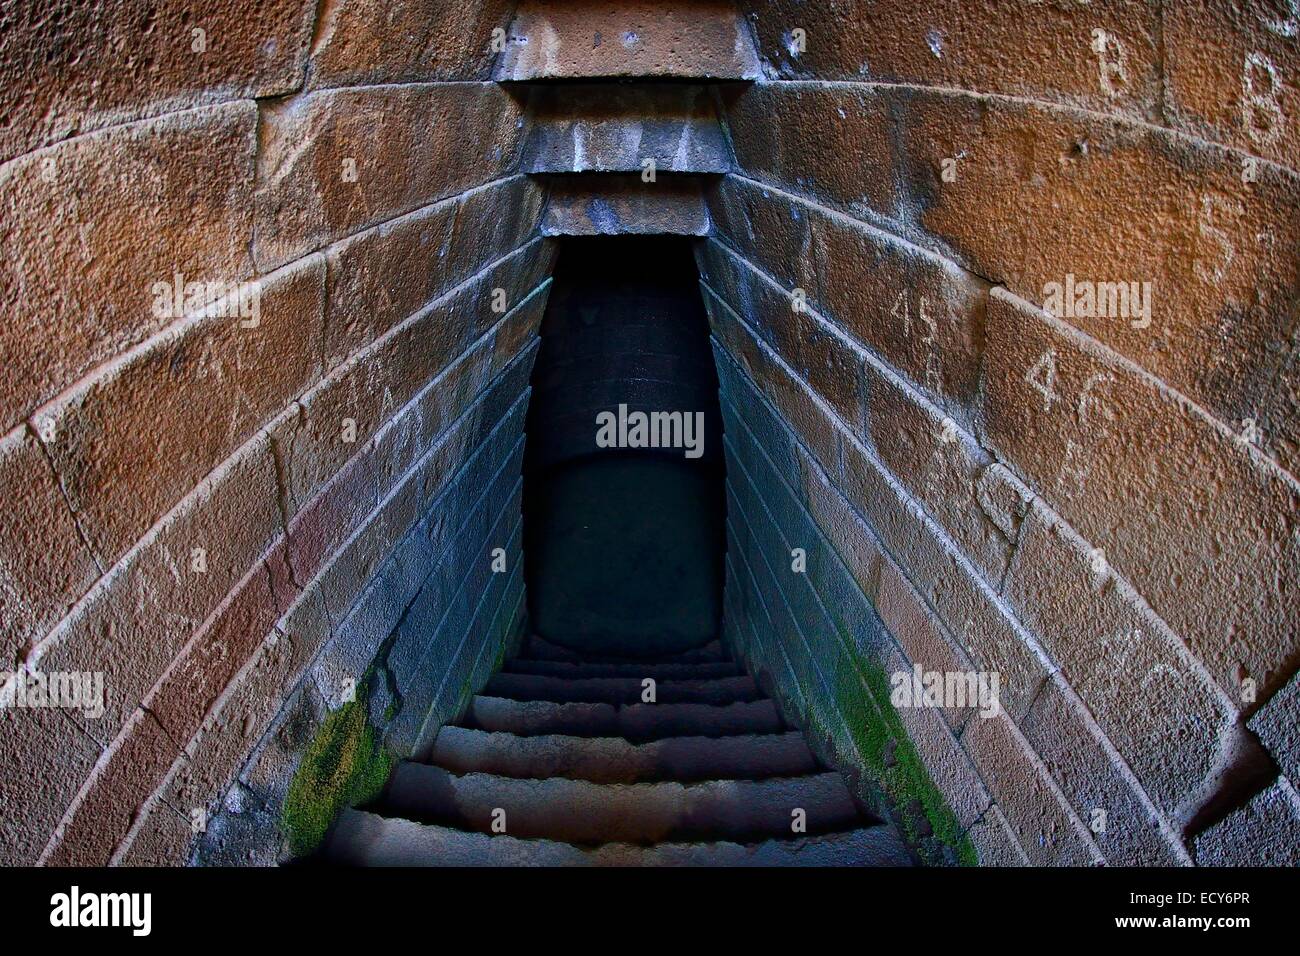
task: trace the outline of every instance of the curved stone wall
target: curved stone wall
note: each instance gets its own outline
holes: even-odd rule
[[[15,3],[0,37],[0,302],[8,319],[0,328],[0,662],[8,691],[40,674],[103,680],[103,707],[9,707],[0,712],[0,862],[276,861],[288,780],[323,716],[359,693],[388,747],[415,754],[491,671],[523,627],[519,492],[528,386],[558,235],[662,232],[700,237],[696,255],[719,374],[729,489],[725,641],[815,735],[823,758],[858,771],[863,796],[901,799],[913,835],[938,822],[986,863],[1294,863],[1300,839],[1297,588],[1300,396],[1296,20],[1287,3],[1135,0],[869,3],[864,0],[479,3],[351,0],[145,4],[116,0],[95,5]],[[998,708],[906,706],[889,690],[912,671],[998,676]],[[923,777],[952,809],[953,824],[907,788]]]

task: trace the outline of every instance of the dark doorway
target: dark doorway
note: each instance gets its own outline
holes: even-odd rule
[[[524,495],[524,547],[529,609],[534,631],[552,642],[588,653],[654,656],[692,648],[716,639],[720,615],[725,539],[725,500],[718,385],[690,240],[676,237],[601,237],[564,239],[545,315],[528,416]]]

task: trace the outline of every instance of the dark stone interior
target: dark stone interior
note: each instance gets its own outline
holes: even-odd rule
[[[708,343],[708,329],[689,240],[676,237],[599,237],[565,239],[541,330],[542,344],[532,379],[525,470],[525,565],[530,613],[538,633],[557,644],[589,652],[632,656],[671,653],[703,645],[717,636],[721,605],[725,506],[717,377]],[[687,458],[684,448],[610,448],[597,445],[598,414],[617,411],[622,404],[629,412],[703,413],[703,439],[699,457]]]

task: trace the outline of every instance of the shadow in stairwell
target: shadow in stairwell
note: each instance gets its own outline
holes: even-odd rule
[[[716,638],[721,608],[725,501],[717,379],[708,341],[708,328],[689,239],[674,237],[599,237],[564,240],[544,320],[528,418],[524,506],[524,549],[529,611],[536,632],[559,644],[587,653],[655,656],[699,646]]]

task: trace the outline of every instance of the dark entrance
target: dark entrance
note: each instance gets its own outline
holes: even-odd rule
[[[524,502],[524,547],[529,606],[534,631],[552,642],[588,653],[653,656],[698,646],[716,638],[721,608],[725,506],[721,424],[717,381],[690,240],[676,237],[603,237],[564,240],[544,320],[528,418]]]

